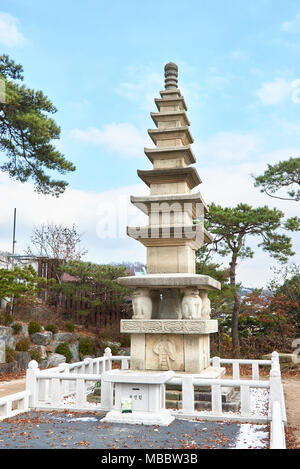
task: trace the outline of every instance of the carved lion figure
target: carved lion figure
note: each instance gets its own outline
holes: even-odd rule
[[[133,315],[134,320],[135,319],[151,319],[152,313],[152,301],[151,299],[149,290],[144,288],[139,288],[135,290],[134,291],[132,295]]]
[[[211,307],[211,302],[209,298],[208,299],[208,295],[207,291],[200,291],[200,295],[202,302],[201,318],[204,320],[210,319]]]
[[[199,290],[194,288],[189,288],[185,289],[185,294],[182,300],[181,309],[182,307],[182,318],[185,319],[200,319],[201,317],[202,301],[199,295]]]

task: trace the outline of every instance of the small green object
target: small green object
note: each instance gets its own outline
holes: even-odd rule
[[[121,409],[122,413],[132,413],[132,399],[130,398],[124,398],[126,399],[121,399]]]

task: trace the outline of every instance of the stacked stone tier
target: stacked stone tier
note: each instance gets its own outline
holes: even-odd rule
[[[148,133],[155,145],[162,147],[165,146],[169,146],[173,145],[180,146],[192,144],[194,141],[189,130],[188,126],[182,126],[180,127],[171,127],[165,128],[149,129]]]
[[[151,112],[150,114],[154,122],[158,128],[164,128],[165,123],[168,123],[173,124],[174,127],[183,126],[189,126],[190,122],[185,112],[183,111],[169,111],[167,112],[163,112],[155,113]]]
[[[183,168],[173,168],[149,170],[137,170],[138,176],[151,188],[151,195],[166,194],[184,194],[188,193],[200,184],[201,180],[195,167],[187,167]]]
[[[208,214],[208,208],[203,199],[200,192],[196,193],[190,194],[176,194],[172,195],[168,194],[164,195],[140,196],[139,197],[131,196],[131,203],[141,210],[144,213],[149,216],[153,213],[158,211],[162,212],[168,209],[170,205],[175,212],[177,206],[180,211],[183,207],[187,213],[194,219],[198,217],[200,213],[200,208],[202,208],[201,213],[202,215],[202,211]]]
[[[144,151],[149,160],[151,161],[154,166],[154,169],[174,168],[181,167],[185,167],[196,162],[196,159],[189,145],[183,146],[158,147],[154,148],[144,148]]]

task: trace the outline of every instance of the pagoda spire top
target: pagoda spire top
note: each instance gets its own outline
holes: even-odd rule
[[[176,89],[178,88],[177,83],[178,85],[178,67],[175,63],[171,62],[167,63],[164,68],[165,72],[165,89],[167,90],[172,89]]]

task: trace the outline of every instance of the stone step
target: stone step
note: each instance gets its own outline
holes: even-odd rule
[[[199,388],[195,388],[195,392],[194,395],[195,401],[211,401],[211,392],[210,388],[205,388],[205,392],[204,390],[199,391]],[[229,402],[234,394],[234,388],[230,387],[222,387],[222,402]],[[169,400],[173,400],[180,401],[182,398],[182,392],[178,390],[167,390],[166,393],[166,399]]]
[[[222,409],[225,413],[230,411],[235,412],[239,410],[240,406],[240,392],[235,391],[231,397],[231,399],[226,402],[222,401]],[[195,410],[206,410],[211,411],[211,399],[209,400],[195,401],[194,406]],[[182,401],[173,399],[166,399],[166,409],[182,409]]]

